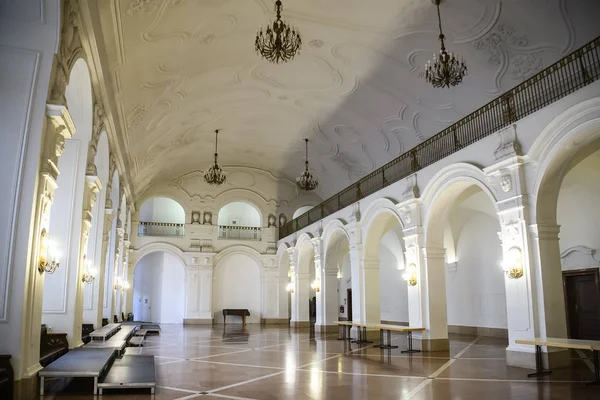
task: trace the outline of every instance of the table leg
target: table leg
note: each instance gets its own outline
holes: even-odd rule
[[[391,343],[391,330],[388,330],[387,333],[387,338],[388,348],[390,349],[394,348],[398,348],[398,346],[393,346]]]
[[[224,315],[224,325],[226,325],[226,315]]]
[[[541,376],[551,374],[551,370],[544,370],[543,367],[543,362],[541,346],[536,344],[535,348],[536,354],[535,353],[536,361],[536,371],[537,372],[528,374],[528,377]]]
[[[98,393],[98,377],[94,377],[94,395],[97,395]]]
[[[594,373],[595,380],[591,382],[588,383],[588,385],[600,384],[600,365],[598,351],[594,350],[591,352],[593,353]]]
[[[401,352],[410,354],[411,353],[416,353],[421,351],[419,350],[414,350],[413,348],[412,335],[412,331],[408,331],[407,333],[408,349]]]
[[[44,377],[40,377],[40,396],[44,396],[44,379],[45,379]]]

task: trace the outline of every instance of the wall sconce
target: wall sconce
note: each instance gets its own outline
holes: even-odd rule
[[[286,289],[289,292],[294,293],[294,288],[292,283],[291,282],[287,284]]]
[[[95,280],[96,274],[97,276],[97,272],[96,268],[92,267],[92,262],[89,260],[85,260],[86,256],[84,256],[84,262],[85,268],[82,274],[82,281],[85,283],[90,283]]]
[[[41,233],[39,255],[38,267],[38,271],[41,273],[45,272],[51,275],[58,268],[60,264],[58,261],[58,253],[57,253],[53,243],[48,239],[48,233],[44,228]]]
[[[117,280],[114,286],[115,290],[120,290],[125,291],[129,289],[130,288],[130,284],[125,280],[121,278],[117,278]]]
[[[411,263],[406,269],[405,272],[402,277],[403,277],[404,281],[406,281],[409,286],[415,286],[417,283],[417,269],[415,264]]]
[[[520,248],[516,247],[511,247],[508,251],[505,259],[503,263],[503,269],[507,276],[511,279],[519,278],[523,276],[523,267],[522,252]]]
[[[311,288],[315,290],[316,292],[320,292],[320,280],[316,279],[311,284]]]
[[[338,270],[337,273],[337,278],[338,280],[342,278],[342,275],[340,270]]]

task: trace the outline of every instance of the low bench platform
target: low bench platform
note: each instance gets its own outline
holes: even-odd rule
[[[149,333],[161,334],[160,333],[161,329],[159,325],[157,324],[143,324],[141,325],[140,326],[140,330],[146,330],[147,335]]]
[[[145,329],[140,329],[135,332],[135,336],[144,336],[146,335],[148,331]]]
[[[98,383],[99,393],[101,396],[104,389],[139,389],[148,388],[154,394],[156,383],[156,378],[154,356],[150,355],[124,355],[121,359],[115,360],[107,375]]]
[[[594,373],[595,380],[589,383],[592,384],[596,384],[600,383],[600,367],[598,351],[600,351],[600,341],[599,341],[559,338],[548,338],[544,339],[540,338],[536,338],[532,339],[521,339],[515,340],[515,344],[534,345],[535,347],[536,361],[536,372],[528,374],[529,377],[539,376],[551,374],[551,370],[544,370],[543,366],[542,351],[542,346],[549,347],[570,349],[587,350],[592,351],[593,355]]]
[[[120,355],[122,354],[127,344],[126,340],[119,340],[111,339],[107,341],[92,341],[82,347],[88,349],[112,349],[116,351]]]
[[[104,341],[117,332],[120,328],[122,324],[116,323],[111,323],[113,324],[108,324],[90,333],[89,335],[92,341],[96,340],[100,340]]]
[[[132,346],[141,347],[143,346],[144,336],[135,336],[129,340],[129,345]]]
[[[94,385],[93,392],[95,396],[98,392],[98,381],[109,368],[115,357],[115,353],[114,349],[90,348],[78,348],[70,351],[38,372],[40,379],[40,395],[44,397],[44,382],[45,378],[94,378]]]

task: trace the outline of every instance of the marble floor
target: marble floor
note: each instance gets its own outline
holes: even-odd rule
[[[369,345],[359,345],[337,340],[337,335],[315,336],[309,329],[296,331],[283,327],[247,326],[244,330],[238,324],[211,327],[163,325],[161,335],[148,337],[143,348],[127,348],[128,354],[150,354],[155,356],[158,386],[154,398],[162,400],[181,399],[261,399],[412,399],[416,400],[437,399],[484,400],[529,399],[600,399],[600,385],[587,386],[586,382],[593,379],[593,367],[583,352],[572,352],[572,368],[554,370],[552,374],[538,379],[526,377],[529,370],[506,366],[505,355],[506,339],[452,335],[450,352],[402,354],[401,350],[407,346],[405,336],[394,336],[393,341],[400,349],[381,350]],[[90,382],[82,386],[62,379],[47,383],[47,394],[44,399],[93,399]],[[114,399],[151,399],[147,391],[127,391],[111,394],[107,391],[103,397]]]

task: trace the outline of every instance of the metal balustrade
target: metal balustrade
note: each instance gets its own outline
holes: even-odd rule
[[[324,201],[310,210],[279,228],[279,239],[285,237],[358,201],[363,198],[424,168],[505,127],[594,82],[600,77],[600,37],[585,45],[457,122],[359,180],[345,189]]]
[[[219,225],[219,233],[218,238],[228,240],[252,240],[261,241],[261,227],[251,227],[232,225],[234,226],[223,225]]]
[[[138,236],[148,236],[171,237],[184,237],[184,224],[174,223],[145,222],[139,222],[138,229]]]

